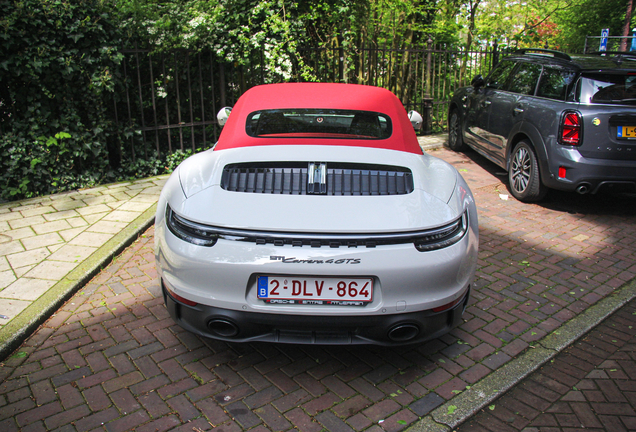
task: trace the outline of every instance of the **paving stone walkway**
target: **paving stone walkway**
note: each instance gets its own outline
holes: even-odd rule
[[[636,197],[627,195],[583,196],[553,192],[544,204],[521,204],[508,195],[501,170],[473,153],[458,154],[442,149],[430,152],[455,165],[471,186],[477,201],[481,231],[478,275],[463,324],[446,336],[424,344],[389,349],[378,347],[334,347],[261,344],[233,344],[198,338],[175,325],[164,308],[154,265],[152,227],[61,307],[0,366],[0,431],[56,430],[217,430],[386,431],[449,431],[484,406],[489,406],[498,396],[542,362],[548,361],[571,341],[636,294],[636,288],[630,282],[636,274]]]
[[[74,280],[99,267],[100,261],[94,261],[98,250],[132,225],[156,203],[162,186],[167,175],[133,182],[125,182],[78,191],[14,202],[0,204],[0,343],[7,340],[36,316],[38,312],[26,313],[29,308],[41,310],[42,306],[34,305],[39,299],[48,298],[44,295],[50,291],[56,292],[56,297],[64,297],[67,293],[64,288],[74,285],[62,283],[81,265],[84,269],[75,276]],[[47,299],[52,303],[56,299]]]

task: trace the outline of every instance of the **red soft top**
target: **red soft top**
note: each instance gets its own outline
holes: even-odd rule
[[[419,154],[423,153],[418,143],[416,135],[402,104],[394,94],[387,90],[377,87],[352,84],[326,83],[285,83],[255,86],[241,96],[234,107],[223,129],[215,150],[221,150],[240,147],[287,144],[300,145],[326,145],[367,147],[396,150]],[[392,134],[389,138],[376,140],[362,139],[279,138],[251,137],[246,132],[246,123],[248,115],[254,111],[270,109],[312,109],[334,109],[371,111],[388,115],[392,122]]]

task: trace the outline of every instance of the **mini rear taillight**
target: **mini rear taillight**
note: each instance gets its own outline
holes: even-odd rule
[[[559,143],[563,145],[568,145],[577,146],[581,144],[582,140],[582,120],[580,114],[577,112],[565,112],[562,118],[559,137]]]

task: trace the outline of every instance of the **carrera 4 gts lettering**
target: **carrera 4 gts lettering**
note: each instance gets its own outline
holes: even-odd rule
[[[361,264],[361,259],[357,258],[335,259],[321,260],[323,259],[298,259],[294,257],[276,256],[270,256],[270,261],[280,261],[284,263],[305,264]]]

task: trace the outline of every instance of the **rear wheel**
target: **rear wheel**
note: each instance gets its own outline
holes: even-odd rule
[[[451,150],[456,151],[463,151],[465,148],[463,141],[461,130],[461,124],[458,112],[455,108],[450,112],[449,121],[449,129],[448,146]]]
[[[538,160],[534,151],[529,142],[524,140],[519,142],[515,147],[513,151],[508,174],[510,189],[513,196],[520,201],[525,202],[533,202],[538,201],[544,198],[547,192],[547,188],[541,183]]]

